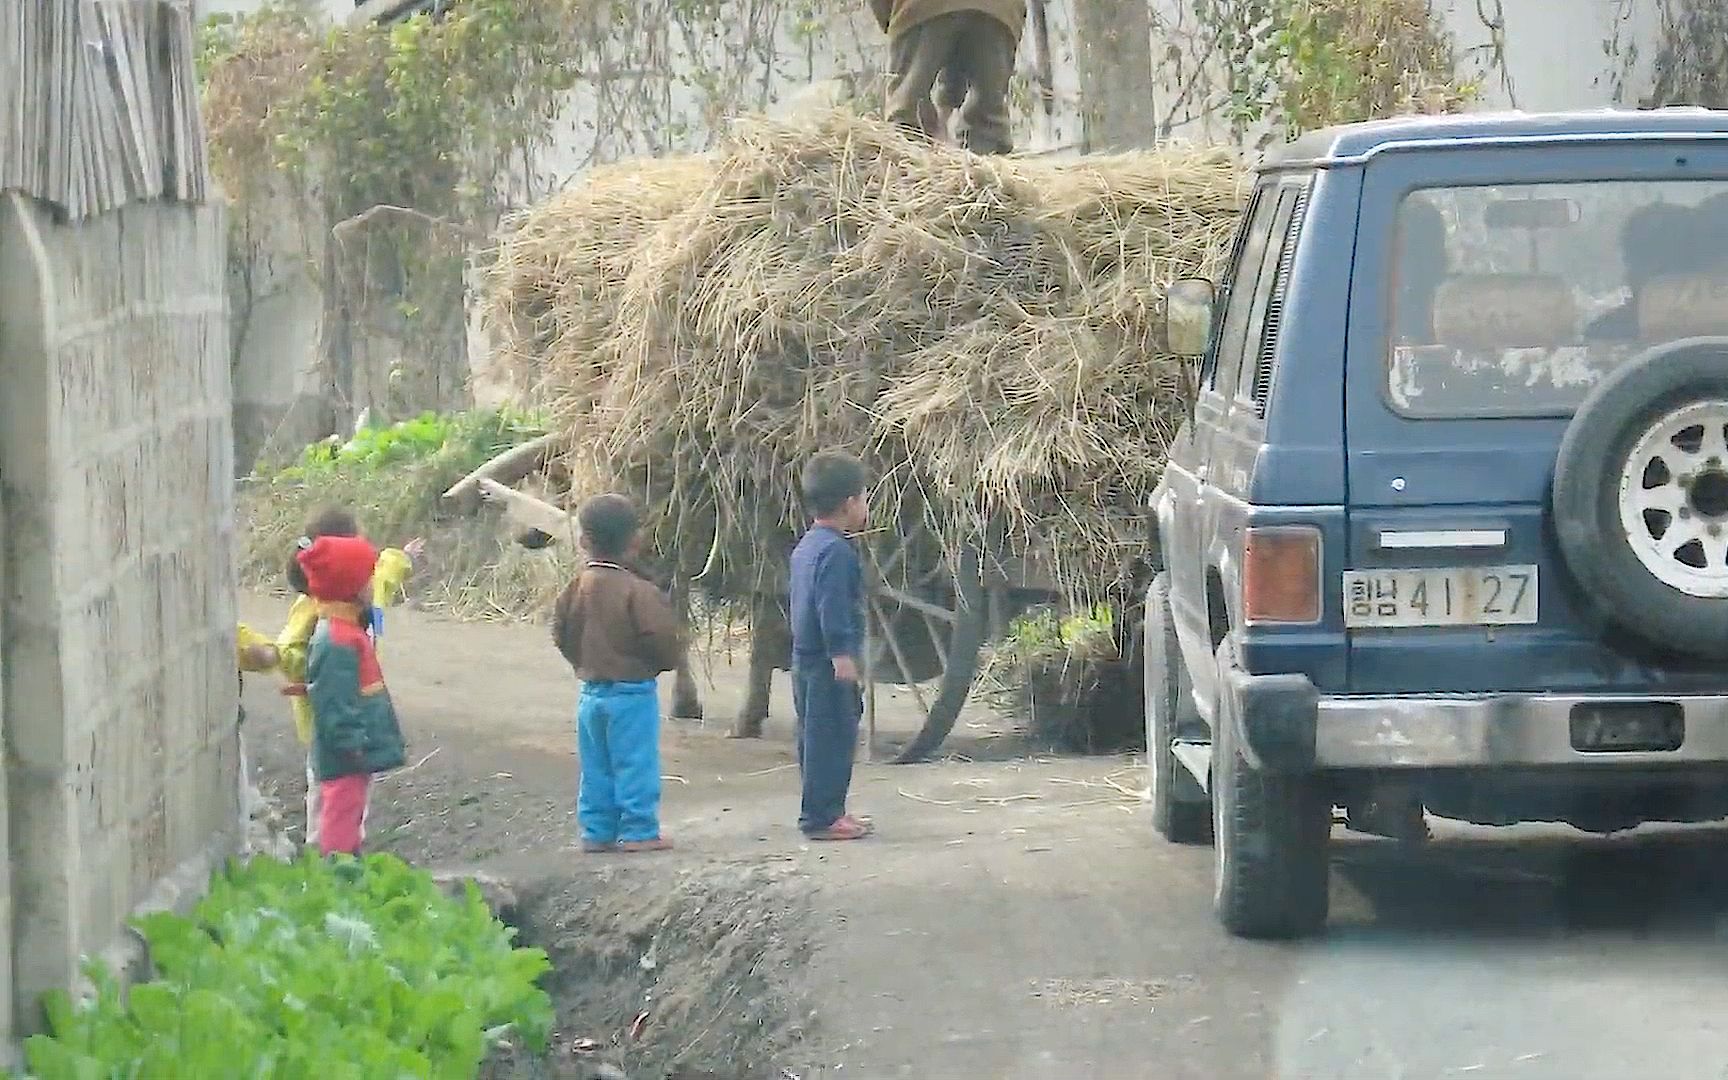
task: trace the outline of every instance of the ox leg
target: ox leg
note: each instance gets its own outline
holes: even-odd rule
[[[699,690],[691,668],[688,656],[685,656],[673,672],[674,679],[671,711],[673,718],[689,720],[703,720],[704,710]]]
[[[731,734],[736,738],[760,738],[770,710],[773,672],[778,668],[788,668],[790,660],[790,629],[786,613],[777,598],[762,598],[753,605],[750,624],[751,636],[746,695]]]
[[[734,738],[760,738],[770,709],[773,667],[767,651],[759,640],[753,640],[750,649],[745,697],[730,734]]]

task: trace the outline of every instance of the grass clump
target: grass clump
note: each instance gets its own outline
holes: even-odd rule
[[[1090,608],[1061,614],[1055,607],[1039,607],[1014,619],[1004,640],[996,645],[992,659],[997,664],[1012,667],[1109,661],[1119,659],[1113,610],[1108,604],[1098,604]]]
[[[1089,753],[1131,749],[1142,736],[1142,704],[1138,696],[1138,668],[1122,659],[1116,613],[1110,604],[1065,612],[1050,606],[1036,608],[1013,619],[1004,638],[991,646],[983,676],[998,704],[1021,716],[1033,740],[1060,750]]]

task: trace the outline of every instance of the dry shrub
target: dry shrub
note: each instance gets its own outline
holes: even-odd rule
[[[1641,103],[1646,108],[1680,104],[1722,109],[1728,105],[1728,3],[1723,0],[1655,0],[1654,6],[1660,22],[1650,63],[1652,87]],[[1636,48],[1627,44],[1624,60],[1629,70],[1642,58]]]
[[[1341,123],[1413,113],[1445,113],[1461,110],[1477,97],[1478,86],[1459,75],[1456,42],[1429,0],[1285,0],[1280,22],[1283,69],[1278,73],[1284,124],[1293,134]]]
[[[1077,597],[1103,594],[1141,547],[1141,502],[1156,481],[1182,410],[1183,362],[1162,352],[1163,291],[1175,277],[1216,274],[1241,210],[1242,178],[1236,160],[1223,152],[1186,148],[1066,161],[979,157],[917,141],[874,121],[835,112],[805,126],[746,121],[710,157],[599,169],[589,183],[515,219],[497,256],[489,311],[515,362],[537,366],[542,390],[568,443],[579,490],[624,489],[649,502],[662,554],[722,596],[780,587],[784,553],[804,518],[794,491],[798,467],[815,450],[839,447],[864,455],[878,473],[880,520],[898,534],[922,527],[936,540],[917,557],[927,565],[999,532],[1007,548],[1039,548],[1065,590]]]

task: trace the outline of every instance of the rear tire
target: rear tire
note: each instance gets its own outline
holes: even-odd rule
[[[1203,789],[1171,752],[1172,739],[1200,725],[1185,665],[1182,660],[1169,607],[1168,576],[1160,573],[1149,588],[1145,607],[1143,645],[1148,782],[1153,828],[1172,844],[1205,844],[1212,839],[1212,814]]]
[[[1212,792],[1215,840],[1215,910],[1222,925],[1234,936],[1264,939],[1287,939],[1313,935],[1323,929],[1328,915],[1328,848],[1332,808],[1313,777],[1271,773],[1251,768],[1238,744],[1237,718],[1232,715],[1228,696],[1220,693],[1215,711]],[[1234,645],[1227,640],[1218,650],[1220,678],[1236,664]]]

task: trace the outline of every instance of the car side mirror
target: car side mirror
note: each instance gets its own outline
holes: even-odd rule
[[[1166,292],[1166,343],[1170,352],[1186,358],[1200,358],[1206,353],[1213,322],[1213,310],[1216,296],[1214,284],[1204,279],[1192,278],[1176,280]]]

